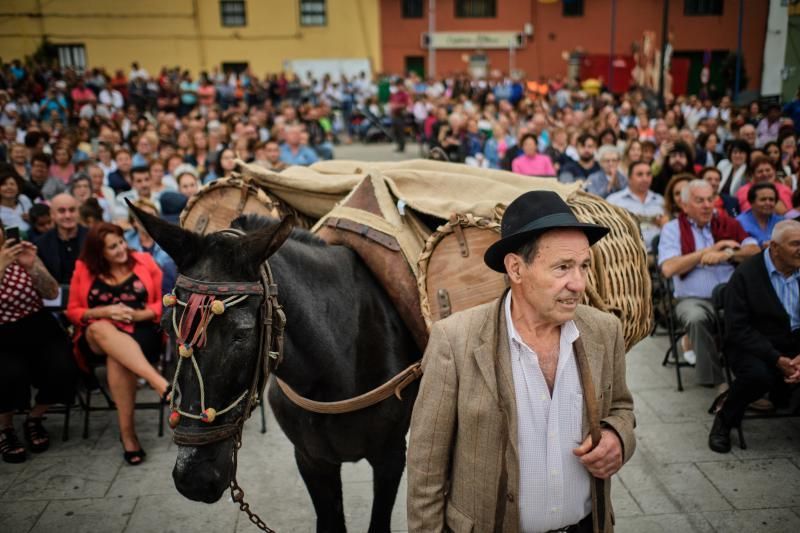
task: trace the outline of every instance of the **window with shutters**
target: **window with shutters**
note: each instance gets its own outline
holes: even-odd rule
[[[402,18],[423,18],[425,0],[403,0],[402,5]]]
[[[85,45],[81,44],[66,44],[64,45],[57,45],[59,63],[62,68],[71,68],[81,72],[85,70],[86,66],[86,56]]]
[[[684,0],[684,14],[687,16],[719,16],[723,14],[723,0]]]
[[[562,15],[565,17],[580,17],[584,15],[584,0],[563,0],[562,7]]]
[[[224,27],[241,27],[246,26],[247,22],[246,15],[246,8],[244,0],[220,0],[220,7],[221,25]]]
[[[301,26],[324,26],[327,24],[326,5],[325,0],[300,0],[300,22]]]
[[[456,0],[455,5],[456,11],[455,16],[461,18],[492,18],[496,17],[496,0]]]

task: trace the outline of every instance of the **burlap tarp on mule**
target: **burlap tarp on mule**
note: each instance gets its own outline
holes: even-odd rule
[[[600,198],[580,191],[577,185],[564,185],[551,178],[534,178],[503,171],[478,169],[458,164],[419,160],[394,163],[381,163],[350,161],[326,161],[307,167],[291,167],[280,173],[274,173],[257,166],[240,163],[239,173],[309,218],[318,220],[313,230],[326,235],[330,242],[340,242],[352,246],[357,237],[352,228],[343,232],[337,226],[344,220],[370,228],[396,241],[405,264],[402,270],[383,268],[392,262],[385,258],[380,268],[370,267],[390,294],[404,292],[392,286],[401,277],[412,275],[415,283],[420,277],[418,261],[431,231],[415,214],[419,213],[446,221],[453,214],[471,214],[478,217],[499,220],[503,207],[525,192],[531,190],[553,190],[564,198],[580,220],[601,224],[611,228],[611,233],[592,248],[593,264],[586,296],[587,303],[618,315],[622,319],[627,347],[631,346],[646,336],[650,330],[651,310],[650,285],[644,246],[636,223],[626,211],[610,205]],[[412,331],[419,327],[420,317],[403,316]],[[367,209],[362,208],[367,188],[369,195],[375,195]],[[359,253],[367,262],[370,248],[362,246]],[[338,237],[331,237],[331,230],[336,230]],[[327,223],[327,219],[336,219],[336,224]],[[475,260],[482,261],[482,256],[475,255]],[[419,340],[423,333],[415,332]],[[399,309],[409,306],[407,301]]]

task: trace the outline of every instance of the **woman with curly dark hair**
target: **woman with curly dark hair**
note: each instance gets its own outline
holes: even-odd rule
[[[162,311],[162,272],[149,254],[129,251],[121,228],[113,224],[99,223],[89,231],[72,278],[66,315],[76,327],[75,346],[79,364],[84,370],[88,370],[87,363],[106,357],[109,387],[117,408],[120,431],[125,461],[136,466],[144,460],[145,454],[136,435],[134,424],[134,406],[138,377],[143,378],[163,399],[169,383],[153,366],[161,352],[162,334],[158,326]]]

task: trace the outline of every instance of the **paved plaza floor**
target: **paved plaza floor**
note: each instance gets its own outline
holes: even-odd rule
[[[638,425],[636,454],[614,479],[613,496],[618,531],[636,533],[663,532],[800,532],[800,419],[751,420],[744,423],[749,449],[739,450],[735,437],[733,451],[725,456],[709,451],[706,441],[713,417],[706,413],[714,395],[713,390],[693,385],[693,369],[684,369],[686,391],[677,393],[674,370],[660,365],[668,341],[663,336],[644,339],[627,355],[628,383],[634,394]],[[177,493],[170,477],[177,449],[168,436],[157,437],[155,413],[150,410],[136,413],[140,439],[148,454],[146,462],[137,468],[126,465],[122,458],[114,413],[93,413],[89,438],[81,440],[79,419],[74,417],[69,441],[60,441],[61,415],[51,415],[46,422],[54,438],[50,452],[30,457],[23,465],[0,464],[0,533],[147,532],[253,532],[258,531],[227,497],[212,505],[190,502]],[[247,423],[238,479],[255,511],[277,532],[314,532],[315,519],[311,503],[294,463],[292,448],[270,414],[267,434],[260,434],[257,417]],[[372,496],[371,471],[364,461],[343,467],[345,511],[350,532],[367,530]],[[398,157],[386,146],[375,148],[354,147],[338,151],[337,157],[386,160]],[[405,531],[405,478],[394,510],[393,529]],[[407,153],[417,154],[410,146]]]

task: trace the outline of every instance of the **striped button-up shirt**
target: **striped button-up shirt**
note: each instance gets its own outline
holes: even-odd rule
[[[579,336],[578,328],[572,320],[561,326],[559,357],[552,397],[540,368],[537,355],[523,340],[515,328],[511,314],[511,293],[504,302],[516,398],[518,427],[520,531],[524,533],[542,532],[577,523],[591,512],[590,474],[571,451],[582,442],[583,395],[572,345]]]
[[[796,271],[787,277],[777,270],[771,258],[769,248],[763,251],[765,264],[771,283],[779,299],[790,318],[790,326],[792,331],[800,327],[800,286],[797,284],[800,279],[800,271]]]

